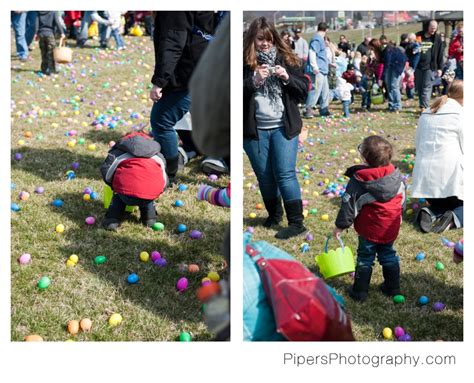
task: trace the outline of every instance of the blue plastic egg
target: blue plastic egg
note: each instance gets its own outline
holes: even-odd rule
[[[98,199],[98,194],[95,192],[91,192],[90,195],[91,199],[96,200]]]
[[[52,205],[56,207],[62,207],[64,203],[63,201],[59,199],[55,199],[54,201],[53,199]]]
[[[15,212],[17,212],[21,210],[20,206],[19,205],[15,203],[11,203],[11,210]]]
[[[182,207],[184,204],[185,203],[181,200],[176,200],[174,204],[176,207]]]
[[[180,184],[178,187],[179,192],[180,191],[184,191],[188,189],[188,186],[184,184]]]
[[[426,256],[424,252],[420,252],[416,255],[415,259],[418,261],[422,261],[424,260]]]
[[[179,224],[177,227],[177,231],[180,233],[182,233],[186,231],[187,230],[187,226],[184,224]]]
[[[130,273],[127,278],[127,282],[130,284],[136,284],[140,280],[139,276],[135,273]]]
[[[421,305],[425,305],[429,303],[429,298],[426,296],[421,296],[420,298],[419,296],[418,303]]]

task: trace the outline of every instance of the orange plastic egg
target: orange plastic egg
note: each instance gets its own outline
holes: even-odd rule
[[[79,322],[76,320],[72,320],[68,322],[67,327],[68,332],[72,335],[76,335],[79,331]]]
[[[41,336],[34,334],[30,335],[29,335],[24,338],[24,341],[29,342],[39,342],[43,341],[43,338]]]
[[[80,327],[82,331],[87,332],[91,330],[92,325],[92,321],[88,318],[85,318],[80,321]]]

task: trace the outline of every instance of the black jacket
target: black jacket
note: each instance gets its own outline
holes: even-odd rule
[[[430,68],[432,70],[442,70],[444,65],[444,54],[443,43],[439,34],[436,32],[434,42],[432,48]],[[421,31],[415,35],[424,38],[425,32]]]
[[[277,57],[275,64],[285,67],[289,76],[289,81],[287,85],[282,85],[282,100],[284,107],[284,112],[283,117],[286,137],[290,139],[296,136],[301,132],[302,124],[298,103],[304,103],[306,99],[308,91],[309,81],[304,75],[303,68],[287,66],[281,57]],[[254,97],[256,90],[253,79],[254,71],[248,65],[244,65],[243,76],[243,124],[244,122],[243,133],[245,138],[258,139],[257,124],[255,113],[256,113],[256,107]]]
[[[215,13],[211,11],[160,11],[156,13],[153,39],[154,43],[155,57],[155,67],[153,76],[151,82],[165,91],[169,90],[173,91],[186,90],[192,73],[209,42],[203,35],[208,35],[213,36],[215,32],[215,26],[216,20]]]

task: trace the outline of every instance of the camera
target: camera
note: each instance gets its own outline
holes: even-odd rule
[[[268,67],[269,74],[272,76],[275,75],[276,71],[276,67],[272,66],[274,67]]]

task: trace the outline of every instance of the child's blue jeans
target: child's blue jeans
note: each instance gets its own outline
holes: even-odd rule
[[[125,47],[124,46],[124,44],[123,39],[120,33],[120,29],[118,28],[114,28],[116,29],[112,29],[111,33],[115,40],[117,49]]]
[[[372,267],[374,263],[376,256],[381,266],[393,266],[399,264],[399,259],[393,246],[393,242],[385,244],[380,244],[372,242],[366,239],[359,235],[359,243],[357,251],[357,266]]]
[[[343,100],[342,102],[344,117],[348,118],[350,116],[350,112],[349,108],[351,101],[349,100]]]

